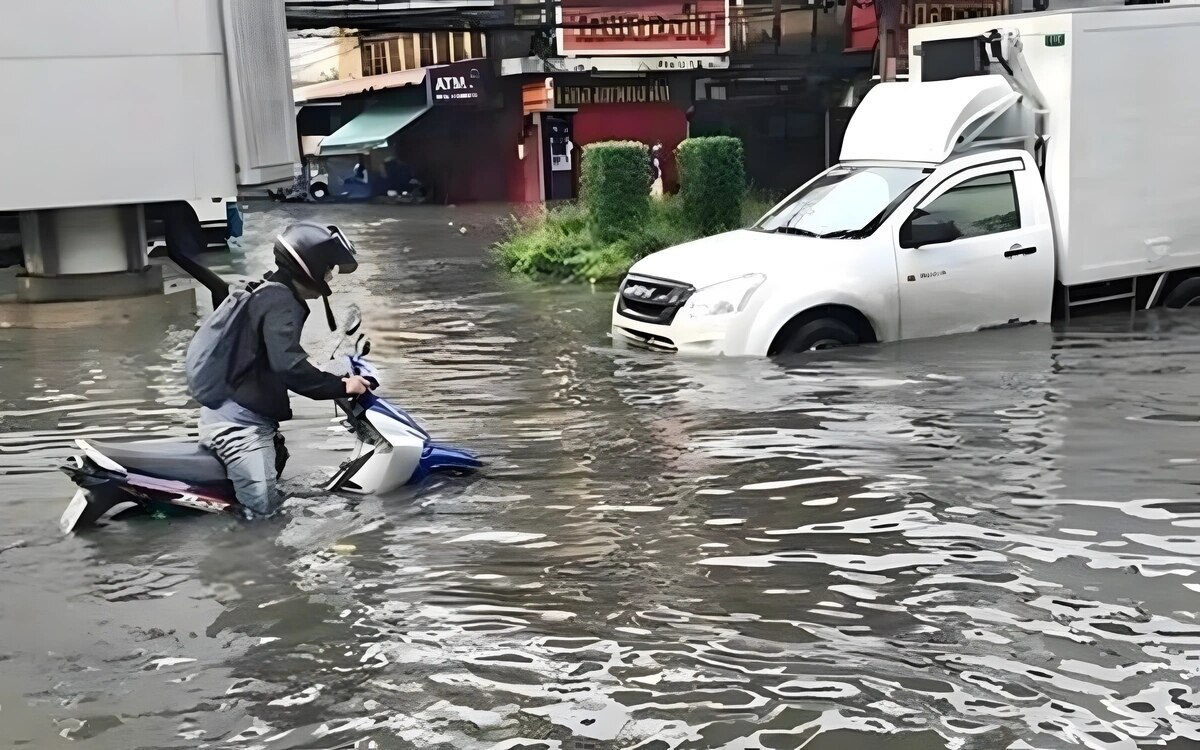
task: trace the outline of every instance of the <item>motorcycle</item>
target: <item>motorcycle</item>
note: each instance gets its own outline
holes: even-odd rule
[[[63,533],[78,531],[130,513],[196,511],[247,517],[247,510],[237,502],[233,488],[217,456],[197,443],[159,442],[113,443],[76,439],[79,451],[61,468],[79,488],[59,521]],[[335,404],[345,417],[341,424],[356,437],[355,450],[322,488],[327,491],[360,494],[384,494],[405,485],[415,484],[435,473],[466,474],[483,465],[470,451],[437,443],[408,413],[373,392],[379,386],[378,371],[369,363],[370,343],[360,335],[355,343],[353,353],[343,358],[345,374],[361,375],[372,384],[372,390],[357,397],[335,400]],[[353,310],[335,352],[361,327],[361,316]]]

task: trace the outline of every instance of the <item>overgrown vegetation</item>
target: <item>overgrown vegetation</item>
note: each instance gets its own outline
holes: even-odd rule
[[[681,184],[680,194],[685,219],[697,234],[709,235],[731,230],[741,226],[741,206],[746,186],[743,145],[739,139],[726,136],[687,139],[678,147],[677,154]]]
[[[586,145],[583,150],[581,176],[581,193],[592,234],[602,243],[611,243],[634,234],[646,223],[650,210],[650,191],[649,151],[644,144],[631,141],[615,141]]]
[[[542,210],[523,218],[511,218],[505,228],[505,238],[495,246],[499,260],[508,271],[531,276],[598,283],[620,279],[634,262],[654,252],[732,228],[748,226],[756,222],[774,203],[773,197],[746,189],[741,164],[741,144],[734,139],[694,139],[735,141],[736,151],[728,143],[708,152],[701,148],[688,153],[706,153],[691,163],[689,174],[683,175],[685,195],[650,200],[649,155],[642,143],[595,144],[585,148],[582,167],[583,199],[579,202]],[[709,180],[704,171],[709,163],[715,163],[721,171],[717,178],[729,194],[715,195],[703,190],[686,194],[688,182]],[[717,215],[710,221],[687,216],[689,201],[709,206]],[[729,155],[737,151],[738,168],[730,165]]]

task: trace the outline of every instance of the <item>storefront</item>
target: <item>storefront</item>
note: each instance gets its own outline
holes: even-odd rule
[[[528,72],[512,66],[508,79],[518,81],[521,109],[510,114],[522,121],[517,149],[518,159],[510,179],[510,200],[533,202],[573,199],[578,196],[581,154],[587,144],[616,140],[638,141],[650,148],[661,143],[664,184],[669,192],[679,185],[673,152],[689,134],[688,113],[693,104],[695,79],[703,72],[728,67],[729,23],[727,0],[698,0],[630,3],[621,8],[608,1],[563,0],[559,7],[558,50],[564,57],[547,66],[551,72]]]
[[[357,200],[391,197],[414,179],[427,200],[441,203],[506,199],[507,195],[507,168],[518,125],[504,128],[503,101],[488,60],[466,60],[455,63],[351,80],[317,84],[297,90],[298,128],[312,180],[321,181],[330,197]]]
[[[664,182],[669,190],[678,185],[673,155],[676,148],[688,135],[687,109],[692,104],[689,89],[694,77],[690,75],[627,77],[599,77],[589,74],[550,76],[540,83],[525,84],[523,91],[524,136],[520,153],[524,173],[521,199],[529,201],[570,199],[578,196],[580,158],[583,147],[596,142],[622,140],[642,142],[649,148],[657,144],[663,145]]]

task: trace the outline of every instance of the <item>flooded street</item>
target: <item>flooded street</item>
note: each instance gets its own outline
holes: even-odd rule
[[[411,410],[436,437],[478,450],[490,465],[476,478],[445,478],[384,497],[353,499],[316,492],[353,445],[328,406],[296,398],[297,419],[288,424],[287,514],[253,526],[215,517],[121,522],[82,536],[62,537],[56,523],[75,488],[57,469],[77,436],[138,439],[196,435],[181,368],[196,316],[166,299],[110,324],[0,329],[0,748],[642,748],[977,749],[1200,747],[1200,454],[1200,313],[1099,317],[1056,331],[1047,326],[840,352],[788,362],[690,359],[612,348],[607,336],[611,291],[508,279],[480,260],[496,229],[489,209],[333,207],[322,212],[354,235],[364,260],[357,275],[335,282],[334,308],[361,305],[386,396]],[[271,208],[247,215],[246,253],[220,259],[224,273],[266,271],[272,234],[308,208]],[[311,353],[327,353],[332,343],[316,310],[308,327]]]

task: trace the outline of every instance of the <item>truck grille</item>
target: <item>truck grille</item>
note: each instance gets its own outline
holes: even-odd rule
[[[618,313],[633,319],[657,325],[669,325],[682,307],[695,290],[692,286],[650,277],[630,274],[624,279],[618,291]]]
[[[656,351],[677,353],[678,348],[671,339],[622,327],[617,329],[627,342],[639,347]]]

